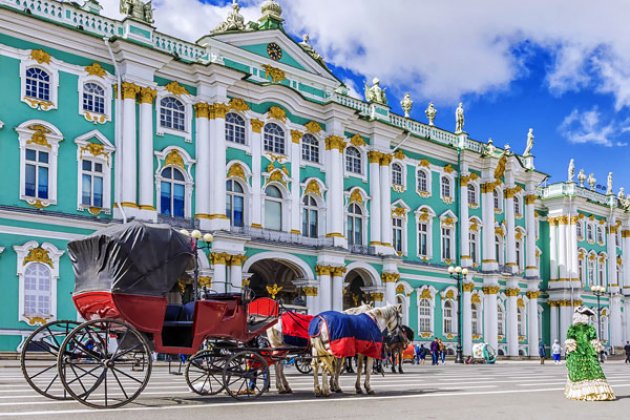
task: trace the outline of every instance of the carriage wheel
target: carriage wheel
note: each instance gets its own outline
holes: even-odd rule
[[[60,346],[66,337],[79,323],[75,321],[58,320],[48,323],[35,330],[25,341],[22,348],[20,359],[22,372],[28,384],[38,393],[48,398],[58,400],[70,399],[59,380],[57,365],[57,360]]]
[[[303,374],[310,374],[312,371],[312,367],[311,363],[312,361],[312,357],[308,356],[302,356],[300,357],[296,357],[295,360],[295,366],[298,371]]]
[[[191,391],[203,396],[212,395],[216,395],[224,389],[223,382],[223,373],[229,354],[221,354],[221,350],[201,350],[190,358],[186,365],[185,372],[186,381]]]
[[[134,400],[147,385],[151,371],[151,353],[147,342],[143,335],[134,328],[122,321],[104,319],[85,322],[71,331],[62,344],[58,359],[58,370],[61,381],[67,393],[82,404],[95,408],[114,408],[122,406]]]
[[[223,385],[229,395],[238,400],[250,400],[258,398],[262,395],[269,389],[270,381],[270,374],[269,367],[266,361],[260,354],[249,351],[243,351],[233,355],[228,359],[223,372]]]

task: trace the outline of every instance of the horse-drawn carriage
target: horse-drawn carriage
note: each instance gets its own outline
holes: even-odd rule
[[[192,301],[185,304],[168,304],[167,294],[176,287],[180,278],[196,267],[196,242],[189,237],[166,226],[146,225],[137,222],[105,229],[81,240],[70,242],[68,248],[76,278],[75,288],[72,298],[79,314],[86,322],[68,321],[55,321],[38,328],[23,344],[21,359],[22,370],[27,381],[40,394],[53,399],[73,399],[95,408],[115,408],[133,401],[146,387],[150,377],[154,353],[190,355],[184,372],[190,389],[201,395],[213,395],[224,390],[235,398],[256,398],[268,389],[270,379],[268,363],[269,359],[264,350],[257,349],[251,342],[276,323],[279,315],[278,302],[268,298],[252,299],[247,289],[239,293],[207,294],[201,300],[196,292]]]

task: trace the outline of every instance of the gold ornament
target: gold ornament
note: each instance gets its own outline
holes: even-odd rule
[[[319,183],[315,180],[313,179],[311,180],[310,180],[306,186],[305,190],[305,194],[311,194],[318,197],[321,197],[321,192]]]
[[[198,285],[203,288],[211,288],[212,282],[212,278],[208,276],[199,276],[198,281]]]
[[[325,146],[326,150],[332,150],[337,149],[342,154],[345,149],[346,145],[345,141],[342,137],[333,135],[331,135],[325,139]]]
[[[252,129],[253,132],[256,133],[261,133],[262,131],[262,127],[264,126],[264,122],[260,120],[256,119],[251,119],[250,122]]]
[[[423,167],[427,167],[427,169],[430,165],[430,162],[428,160],[424,159],[420,161],[419,166]]]
[[[239,163],[235,163],[230,166],[227,175],[228,178],[239,178],[246,182],[247,179],[244,167]]]
[[[351,192],[349,202],[352,203],[363,204],[363,198],[359,189],[356,188]]]
[[[407,211],[405,208],[397,207],[392,210],[392,216],[402,218],[406,216]]]
[[[395,158],[399,160],[404,160],[406,156],[405,156],[404,152],[400,149],[399,149],[393,154],[394,158]]]
[[[350,139],[350,143],[355,146],[357,147],[361,147],[366,145],[366,143],[362,137],[358,134],[356,134]]]
[[[292,130],[290,131],[292,142],[296,144],[299,144],[303,134],[302,133],[301,131],[297,130]]]
[[[231,98],[229,102],[228,106],[230,110],[238,111],[243,112],[247,111],[250,109],[248,105],[243,99],[237,98]]]
[[[167,91],[173,95],[178,96],[185,95],[189,95],[189,93],[185,87],[181,85],[176,81],[171,81],[173,82],[170,82],[166,85],[164,87]]]
[[[286,123],[286,118],[287,120],[286,114],[284,110],[278,107],[274,106],[273,106],[268,109],[267,116],[272,119],[273,119]]]
[[[104,69],[100,64],[95,62],[95,63],[85,67],[85,71],[91,76],[95,76],[101,78],[105,77],[106,73]]]
[[[31,249],[23,261],[23,266],[30,262],[41,263],[48,265],[52,268],[54,268],[54,264],[49,255],[48,251],[41,247],[37,247]]]
[[[88,153],[95,157],[104,156],[108,165],[109,165],[109,152],[105,151],[105,148],[103,144],[91,143],[86,144],[80,147],[80,157],[83,158],[83,153]]]
[[[50,143],[48,142],[47,135],[52,133],[52,130],[43,125],[39,124],[34,124],[27,127],[33,131],[31,138],[27,142],[27,144],[34,144],[46,147],[50,149],[51,147]]]
[[[322,130],[322,128],[319,123],[318,123],[314,121],[310,121],[304,125],[308,133],[316,135],[320,133]]]
[[[155,99],[157,95],[157,91],[155,89],[148,87],[142,87],[141,89],[140,87],[139,98],[140,96],[139,102],[142,104],[152,104]]]
[[[382,279],[384,283],[396,283],[400,278],[400,274],[395,272],[383,272],[381,276]]]
[[[51,60],[51,58],[50,54],[49,54],[43,50],[39,49],[40,50],[32,50],[31,53],[31,58],[36,61],[40,64],[50,64]]]
[[[444,172],[449,173],[447,174],[451,174],[454,170],[454,169],[451,164],[447,164],[444,168]]]
[[[185,169],[185,166],[183,158],[180,153],[176,150],[171,150],[167,155],[164,161],[164,166],[170,166],[168,165],[176,166],[182,169]]]
[[[273,300],[275,300],[278,293],[283,290],[283,287],[282,286],[278,286],[275,282],[272,286],[266,286],[266,290]]]
[[[423,288],[420,294],[420,299],[432,299],[432,297],[430,289],[428,287],[424,287],[426,288]]]
[[[123,99],[133,99],[135,100],[137,96],[141,89],[140,86],[130,82],[123,82],[122,85]]]
[[[285,80],[286,80],[286,75],[284,71],[280,69],[267,64],[265,64],[262,66],[265,71],[265,79],[267,79],[271,78],[271,82],[274,83],[279,83]]]
[[[462,287],[464,292],[472,292],[474,288],[475,284],[473,283],[463,283]]]
[[[208,119],[210,110],[209,104],[203,102],[199,102],[194,105],[194,109],[196,114],[196,117],[199,118]]]
[[[209,118],[212,119],[224,119],[228,111],[228,107],[226,104],[220,103],[216,103],[209,106]]]

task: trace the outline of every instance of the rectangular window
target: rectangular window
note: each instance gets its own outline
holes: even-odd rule
[[[99,162],[86,159],[82,160],[82,187],[81,191],[82,195],[81,204],[87,206],[101,208],[103,207],[103,164]]]
[[[470,231],[469,236],[469,250],[471,259],[473,263],[477,263],[477,248],[476,233]]]
[[[49,195],[49,186],[48,182],[49,168],[48,162],[49,160],[49,156],[48,152],[30,149],[25,149],[25,176],[24,195],[30,197],[41,199],[48,199]]]
[[[402,241],[403,235],[403,220],[400,218],[394,218],[392,222],[393,228],[393,235],[394,247],[396,251],[402,253],[403,251],[403,245]]]
[[[274,230],[278,231],[282,230],[282,203],[280,202],[269,200],[265,200],[265,229]]]
[[[451,247],[451,229],[449,228],[442,228],[442,260],[452,260]]]
[[[418,252],[421,257],[428,257],[428,223],[420,223],[418,226]]]

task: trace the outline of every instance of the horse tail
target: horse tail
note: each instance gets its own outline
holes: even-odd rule
[[[326,369],[331,373],[335,373],[334,358],[326,347],[326,343],[319,337],[315,337],[311,339],[311,341],[314,351],[314,355],[318,358],[320,362],[324,364]]]

